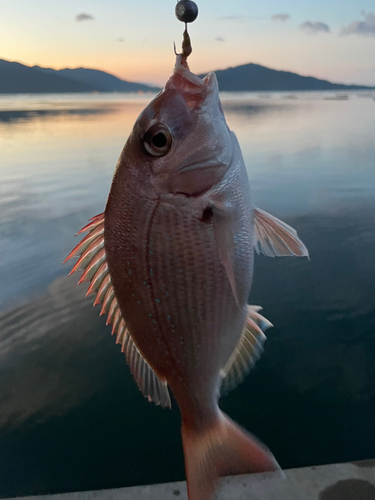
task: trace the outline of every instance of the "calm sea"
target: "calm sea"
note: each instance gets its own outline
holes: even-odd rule
[[[85,285],[77,287],[78,275],[66,278],[71,266],[61,263],[76,242],[74,235],[90,217],[103,211],[117,158],[136,118],[151,96],[93,95],[41,96],[0,96],[0,497],[107,488],[184,479],[178,407],[169,412],[149,404],[138,390],[105,321],[92,306],[92,298],[85,299]],[[221,408],[265,442],[284,468],[375,458],[375,102],[372,94],[349,93],[346,100],[325,99],[329,94],[308,93],[304,94],[256,94],[222,95],[228,123],[238,136],[244,154],[255,203],[295,227],[309,249],[311,259],[257,257],[250,303],[262,305],[266,317],[276,326],[269,332],[264,355],[244,383],[221,401]]]

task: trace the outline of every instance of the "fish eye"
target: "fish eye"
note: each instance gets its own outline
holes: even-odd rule
[[[170,151],[172,144],[172,137],[170,132],[168,128],[163,124],[159,123],[153,125],[148,129],[143,138],[143,144],[146,151],[153,156],[160,157],[164,156]]]

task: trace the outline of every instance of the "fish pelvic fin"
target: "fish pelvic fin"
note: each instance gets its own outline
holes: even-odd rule
[[[127,327],[119,306],[112,283],[107,263],[104,245],[104,228],[105,218],[103,213],[92,218],[89,223],[77,234],[88,233],[69,254],[64,263],[72,257],[79,257],[70,274],[79,270],[84,271],[78,283],[90,282],[86,296],[92,293],[97,294],[93,305],[102,304],[100,315],[107,313],[107,325],[112,323],[112,335],[116,335],[116,343],[121,345],[130,369],[139,388],[147,399],[163,407],[171,407],[171,403],[167,383],[159,378],[138,349]]]
[[[257,253],[262,253],[267,256],[271,257],[280,256],[288,256],[309,257],[309,253],[306,247],[299,238],[296,231],[293,228],[277,218],[258,208],[254,208],[255,241],[254,245]]]
[[[280,468],[270,451],[253,436],[234,422],[220,410],[218,416],[210,426],[203,429],[192,429],[182,424],[182,434],[188,494],[188,500],[213,500],[215,491],[219,478],[223,476],[280,470]]]
[[[222,382],[221,393],[225,394],[229,392],[242,382],[261,355],[263,351],[263,345],[266,339],[264,332],[269,328],[273,326],[270,322],[259,313],[262,308],[258,306],[247,306],[247,316],[245,325],[242,332],[241,337],[235,349],[224,367],[221,371]]]

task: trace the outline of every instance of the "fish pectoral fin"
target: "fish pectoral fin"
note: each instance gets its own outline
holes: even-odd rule
[[[248,312],[246,322],[239,341],[231,356],[222,370],[221,369],[222,385],[221,391],[223,395],[233,389],[243,381],[245,377],[260,357],[263,350],[263,345],[266,339],[264,331],[273,326],[270,322],[258,313],[262,308],[258,306],[248,306]]]
[[[116,343],[121,344],[132,373],[143,395],[156,404],[165,407],[171,407],[171,403],[167,383],[159,378],[144,358],[136,346],[127,327],[116,298],[107,263],[104,245],[104,214],[98,214],[78,233],[89,232],[66,258],[64,262],[73,257],[79,257],[70,274],[79,270],[84,271],[78,283],[90,282],[87,294],[96,293],[94,306],[101,303],[102,307],[100,315],[107,313],[107,325],[112,324],[112,335],[116,334]]]
[[[277,218],[258,208],[254,208],[255,241],[254,246],[257,253],[262,253],[267,256],[271,257],[280,256],[287,256],[310,257],[307,248],[299,238],[296,231],[291,227]]]
[[[212,207],[213,219],[213,225],[215,237],[221,262],[225,269],[228,279],[230,283],[235,300],[239,304],[238,290],[237,287],[234,272],[234,268],[235,248],[233,230],[233,218],[231,209],[217,204]]]

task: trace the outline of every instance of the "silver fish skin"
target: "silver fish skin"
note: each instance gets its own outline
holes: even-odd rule
[[[199,398],[198,413],[204,405],[211,405],[218,393],[220,380],[219,372],[237,344],[246,318],[246,302],[251,286],[253,262],[253,212],[245,167],[237,140],[226,124],[219,100],[216,76],[210,75],[205,84],[199,79],[199,87],[188,80],[187,90],[176,83],[174,74],[171,85],[145,109],[137,122],[120,158],[113,181],[105,213],[105,244],[108,264],[116,295],[130,332],[141,352],[159,375],[167,379],[174,393],[179,393],[180,377],[174,375],[183,373],[183,386],[197,386],[194,391],[190,390],[179,404],[183,406],[186,399]],[[142,139],[149,128],[160,121],[171,131],[174,143],[168,154],[162,158],[149,156],[143,147]],[[216,223],[220,237],[227,235],[233,241],[227,246],[232,260],[238,304],[220,254],[214,227]]]
[[[252,281],[254,246],[254,213],[245,166],[237,139],[227,126],[219,98],[216,76],[212,73],[203,81],[191,74],[181,61],[177,61],[175,72],[163,91],[141,114],[119,160],[105,211],[105,246],[109,270],[118,302],[130,333],[137,347],[159,378],[167,382],[182,410],[183,434],[190,499],[207,498],[213,490],[213,477],[226,471],[202,471],[189,464],[196,453],[194,439],[208,432],[211,440],[221,440],[223,432],[229,437],[232,424],[223,416],[218,407],[222,370],[239,342],[247,316],[247,301]],[[163,156],[152,156],[145,148],[144,139],[152,126],[157,133],[160,124],[171,132],[172,142],[170,150]],[[276,464],[271,454],[261,447],[254,446],[257,456],[238,468],[232,460],[227,468],[242,471],[276,469]],[[216,455],[219,462],[228,451],[205,451],[204,455]],[[238,448],[246,447],[246,435]]]
[[[91,281],[88,293],[98,292],[94,304],[101,302],[124,353],[138,386],[149,399],[163,406],[170,406],[169,386],[181,410],[183,443],[189,500],[208,500],[213,497],[217,480],[221,475],[277,470],[279,466],[270,451],[253,436],[233,422],[218,407],[221,386],[233,387],[241,381],[259,356],[265,339],[263,331],[272,325],[258,313],[260,308],[247,305],[253,275],[254,249],[269,256],[295,255],[308,256],[307,250],[293,229],[278,219],[253,206],[245,165],[237,139],[226,123],[219,97],[216,75],[210,73],[203,80],[190,72],[185,58],[179,55],[176,61],[174,72],[163,90],[141,113],[119,158],[104,214],[97,215],[82,231],[90,232],[67,257],[81,256],[72,270],[84,269],[81,281]]]

